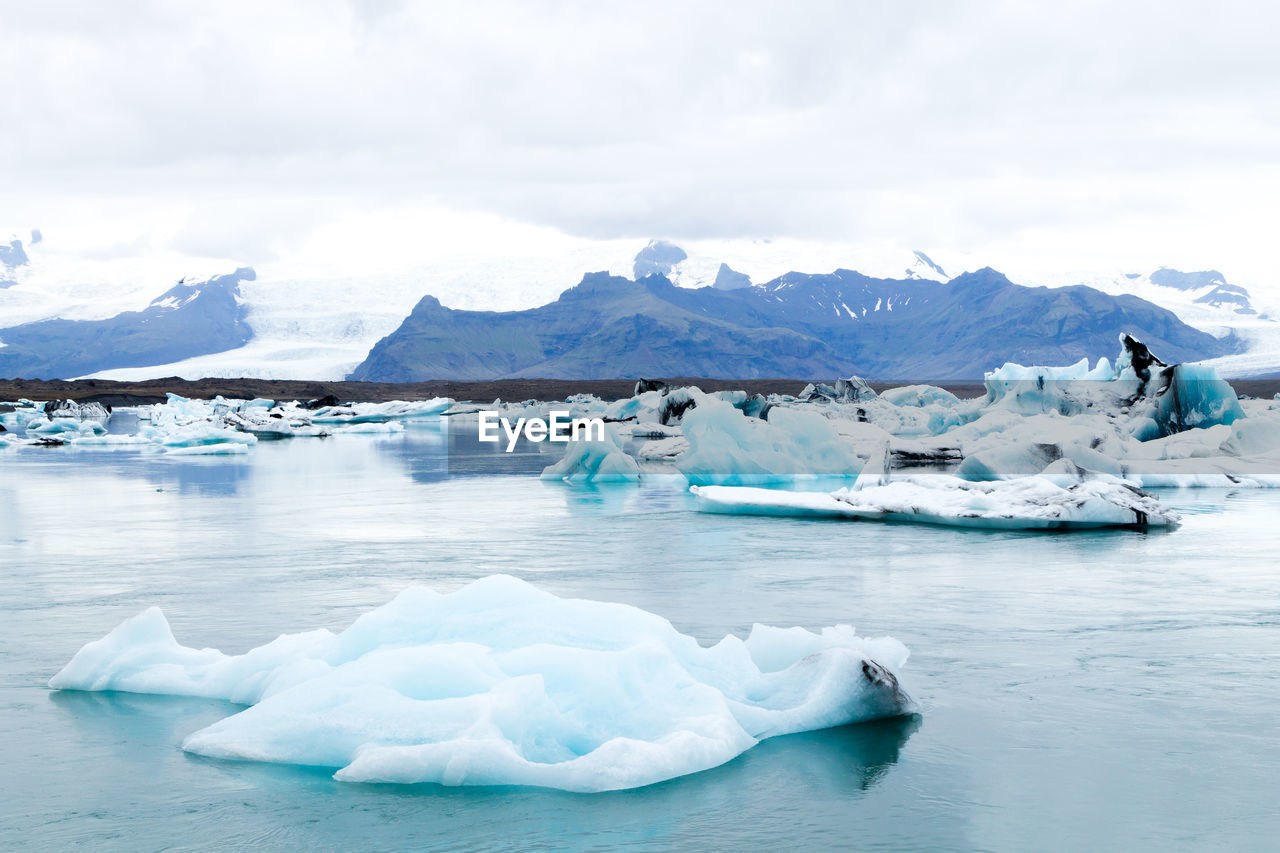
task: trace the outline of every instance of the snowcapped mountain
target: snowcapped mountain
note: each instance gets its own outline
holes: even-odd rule
[[[761,285],[731,289],[681,287],[656,272],[635,280],[603,273],[590,274],[551,304],[519,312],[456,311],[426,296],[397,330],[378,343],[350,379],[401,383],[432,378],[480,380],[511,376],[577,379],[644,375],[740,378],[861,376],[889,380],[974,380],[1008,360],[1032,364],[1066,364],[1113,349],[1120,332],[1132,332],[1178,362],[1230,353],[1234,344],[1185,325],[1171,312],[1132,296],[1110,296],[1088,287],[1020,287],[990,268],[964,274],[946,283],[917,279],[879,279],[842,269],[826,275],[787,274]]]
[[[971,256],[913,250],[894,245],[796,240],[600,241],[574,238],[544,229],[504,230],[494,245],[469,243],[448,233],[427,236],[417,262],[385,256],[390,245],[360,247],[340,234],[325,234],[324,241],[346,251],[346,262],[282,260],[258,266],[256,278],[241,278],[232,297],[244,336],[234,327],[220,345],[207,340],[187,350],[154,348],[163,362],[134,358],[106,362],[83,359],[88,374],[113,379],[139,379],[165,375],[340,379],[358,368],[378,342],[396,331],[427,293],[445,308],[466,311],[522,311],[554,303],[567,285],[593,269],[628,278],[658,273],[676,287],[675,304],[701,287],[738,296],[730,303],[716,303],[719,311],[755,301],[833,337],[829,345],[846,348],[841,357],[857,352],[873,322],[851,337],[800,316],[810,311],[854,324],[866,317],[890,317],[920,307],[925,289],[980,267]],[[231,259],[198,258],[162,250],[73,252],[36,232],[15,233],[0,243],[0,352],[11,347],[7,364],[17,365],[18,327],[45,321],[116,321],[115,325],[65,327],[80,335],[121,328],[174,306],[158,305],[175,281],[206,282],[237,268]],[[1251,353],[1220,356],[1214,363],[1228,375],[1256,375],[1280,370],[1280,325],[1266,319],[1268,306],[1218,273],[1159,270],[1142,275],[1063,276],[1036,281],[1058,287],[1083,283],[1112,296],[1132,295],[1172,310],[1188,324],[1225,340],[1233,333],[1251,347]],[[51,356],[35,357],[28,348],[25,365],[59,366]],[[859,270],[859,285],[840,281],[847,267]],[[838,270],[830,275],[801,275],[796,270]],[[971,314],[974,308],[956,305],[955,310]]]
[[[0,329],[0,376],[47,379],[73,377],[110,368],[165,364],[196,355],[223,351],[243,345],[252,336],[239,295],[240,283],[255,278],[252,268],[241,268],[230,274],[190,284],[183,280],[139,311],[124,312],[102,320],[47,319]]]
[[[424,295],[430,293],[452,309],[517,310],[548,304],[586,271],[605,270],[616,275],[633,276],[639,244],[632,240],[582,240],[542,229],[503,231],[497,244],[481,249],[444,233],[423,250],[426,260],[413,264],[384,262],[373,250],[346,263],[284,261],[256,266],[257,279],[241,281],[238,296],[252,337],[243,346],[155,365],[96,370],[93,376],[126,380],[171,375],[184,377],[235,376],[287,379],[341,379],[362,362],[377,341],[394,331]],[[10,274],[0,267],[0,278],[14,278],[13,286],[0,292],[0,329],[45,319],[102,320],[144,309],[176,280],[205,280],[238,267],[233,259],[201,258],[148,249],[119,255],[97,252],[77,254],[51,240],[25,245],[31,261]],[[886,276],[901,276],[914,266],[920,271],[909,277],[929,278],[926,265],[911,251],[884,245],[866,246],[785,239],[682,241],[678,250],[686,257],[670,267],[670,278],[684,288],[714,285],[723,263],[729,265],[721,287],[767,281],[796,268],[835,268],[856,257],[858,267]],[[325,235],[328,243],[344,243],[344,236]]]
[[[1218,270],[1186,272],[1163,267],[1151,272],[1085,276],[1060,276],[1045,283],[1052,285],[1065,281],[1084,284],[1110,294],[1136,296],[1173,311],[1187,324],[1222,338],[1233,336],[1240,341],[1241,351],[1206,361],[1224,376],[1243,378],[1280,374],[1280,323],[1275,318],[1280,315],[1280,299],[1270,292],[1255,293],[1230,281]]]

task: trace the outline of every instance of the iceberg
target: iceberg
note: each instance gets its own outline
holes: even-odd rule
[[[847,379],[838,379],[833,386],[822,383],[809,383],[796,398],[801,401],[822,401],[844,403],[864,402],[876,399],[877,393],[863,380],[857,376],[852,376]]]
[[[1180,364],[1165,368],[1145,386],[1148,397],[1145,415],[1155,423],[1155,435],[1164,436],[1188,430],[1223,424],[1228,425],[1245,416],[1234,390],[1227,382],[1221,379],[1213,368],[1199,365]],[[1137,437],[1144,438],[1152,436],[1149,430]]]
[[[769,409],[768,420],[748,417],[729,403],[709,397],[684,415],[681,426],[690,447],[676,460],[676,467],[693,484],[737,485],[787,482],[806,477],[856,477],[863,464],[851,444],[840,436],[830,420],[817,412],[777,407]]]
[[[91,402],[82,404],[70,399],[51,401],[44,406],[44,414],[50,419],[61,418],[69,418],[79,420],[96,420],[104,423],[110,418],[111,408],[98,402]]]
[[[436,397],[425,401],[393,401],[382,403],[355,403],[346,405],[326,406],[317,409],[311,417],[311,422],[317,424],[351,424],[372,423],[439,416],[455,405],[451,398]]]
[[[50,420],[40,420],[29,422],[26,427],[26,433],[28,437],[59,436],[67,437],[74,436],[89,436],[106,434],[107,430],[99,421],[92,419],[83,420],[67,417],[60,417]]]
[[[887,389],[879,395],[879,399],[898,406],[923,408],[932,405],[936,405],[950,408],[960,405],[960,399],[948,390],[937,386],[916,384]]]
[[[212,456],[241,455],[249,453],[249,444],[234,442],[218,442],[211,444],[205,444],[173,446],[166,448],[165,454],[171,456]]]
[[[1026,415],[1055,412],[1062,415],[1077,415],[1091,411],[1125,419],[1129,433],[1140,440],[1158,438],[1191,429],[1231,423],[1245,416],[1233,388],[1210,367],[1188,364],[1167,365],[1151,353],[1146,345],[1127,334],[1120,334],[1121,351],[1113,368],[1105,357],[1091,370],[1086,359],[1068,367],[1027,367],[1009,363],[983,377],[987,392],[984,406],[988,411],[998,408]]]
[[[912,522],[949,526],[998,529],[1063,530],[1109,527],[1145,528],[1177,526],[1179,515],[1131,484],[1111,478],[1088,479],[1063,486],[1050,477],[1035,476],[977,484],[942,474],[826,493],[720,486],[691,487],[701,511],[734,514],[829,518],[862,521]]]
[[[862,639],[846,624],[813,631],[755,625],[746,640],[730,635],[707,647],[655,614],[622,604],[560,598],[510,576],[486,577],[448,595],[413,586],[336,635],[324,630],[284,636],[239,656],[178,645],[161,610],[150,608],[82,648],[49,683],[54,689],[107,690],[214,697],[252,706],[186,737],[184,750],[211,757],[339,768],[334,778],[353,782],[436,783],[446,785],[532,785],[586,793],[638,787],[719,766],[767,737],[913,713],[915,706],[897,680],[908,650],[893,638]]]
[[[570,482],[633,482],[640,479],[639,466],[634,458],[623,451],[611,429],[606,427],[603,437],[569,442],[564,455],[559,461],[544,469],[540,478],[547,480],[562,480]]]

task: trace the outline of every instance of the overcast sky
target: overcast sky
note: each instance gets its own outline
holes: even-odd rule
[[[297,250],[318,227],[353,212],[383,218],[428,207],[479,212],[591,238],[797,237],[839,240],[891,240],[908,246],[1085,269],[1159,264],[1219,268],[1238,280],[1268,279],[1280,205],[1280,15],[1261,3],[1012,3],[697,2],[431,3],[327,0],[194,2],[5,2],[0,40],[0,72],[7,83],[0,104],[0,226],[41,228],[123,251],[160,247],[261,263]]]

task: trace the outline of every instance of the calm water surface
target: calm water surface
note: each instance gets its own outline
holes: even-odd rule
[[[428,428],[388,437],[351,436],[259,444],[248,457],[207,459],[66,450],[0,451],[0,848],[177,849],[887,849],[1276,849],[1280,812],[1280,493],[1167,492],[1187,518],[1175,533],[1033,534],[695,514],[688,495],[668,484],[590,489],[541,482],[533,475],[553,459],[531,448],[510,457]],[[448,590],[497,571],[517,575],[558,594],[625,602],[659,613],[704,641],[747,631],[753,622],[812,627],[848,622],[865,635],[891,634],[913,650],[903,680],[923,708],[916,718],[776,738],[720,768],[640,790],[594,795],[515,788],[341,785],[325,771],[200,759],[178,749],[184,736],[238,709],[226,703],[168,697],[50,692],[44,684],[81,646],[150,604],[162,607],[182,644],[242,652],[285,632],[342,627],[413,582]]]

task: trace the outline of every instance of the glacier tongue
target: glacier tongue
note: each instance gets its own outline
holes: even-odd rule
[[[491,576],[447,595],[414,586],[336,635],[323,630],[279,638],[239,656],[178,645],[158,608],[127,620],[104,638],[86,645],[49,683],[54,689],[109,690],[216,697],[253,706],[188,736],[183,749],[213,757],[336,767],[339,780],[458,785],[530,785],[589,792],[644,786],[722,764],[766,737],[910,713],[915,707],[896,681],[908,650],[893,638],[861,639],[846,624],[814,631],[755,626],[745,641],[731,635],[706,648],[655,614],[625,605],[556,597],[510,576]]]

